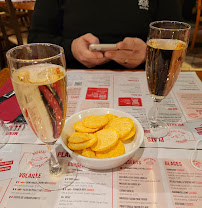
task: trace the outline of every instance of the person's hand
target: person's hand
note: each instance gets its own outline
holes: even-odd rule
[[[124,40],[118,43],[117,44],[117,48],[120,50],[114,51],[108,51],[104,53],[104,56],[112,60],[113,60],[121,65],[122,65],[127,68],[131,68],[131,69],[135,68],[142,63],[145,62],[146,56],[146,47],[147,47],[146,43],[142,40],[138,38],[132,38],[126,37]]]
[[[92,44],[99,44],[99,39],[90,33],[88,33],[78,38],[73,40],[71,47],[71,50],[74,57],[76,59],[81,63],[86,66],[86,67],[91,68],[97,65],[101,65],[109,61],[109,60],[106,56],[105,58],[102,52],[93,52],[89,50],[89,45]]]

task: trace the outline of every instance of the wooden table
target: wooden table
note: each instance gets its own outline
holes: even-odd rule
[[[202,82],[202,71],[200,71],[196,72],[197,75],[200,79]]]
[[[8,68],[5,68],[1,70],[0,73],[0,89],[6,81],[10,78],[10,73]]]
[[[34,10],[35,2],[36,1],[32,1],[30,2],[13,2],[13,6],[17,9],[20,9],[33,11]],[[6,2],[4,1],[0,1],[0,7],[6,7]]]

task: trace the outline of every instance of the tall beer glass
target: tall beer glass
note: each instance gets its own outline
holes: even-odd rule
[[[150,23],[150,29],[147,44],[146,72],[148,87],[149,91],[154,102],[154,106],[152,110],[153,113],[150,119],[150,127],[151,137],[163,137],[167,135],[169,131],[167,125],[162,121],[158,119],[158,113],[159,103],[168,95],[175,83],[178,77],[186,52],[188,44],[189,38],[190,29],[190,25],[182,22],[170,21],[158,21]]]
[[[64,126],[66,116],[67,102],[66,65],[63,47],[52,44],[38,43],[36,44],[30,44],[18,46],[9,50],[6,54],[10,70],[11,78],[15,93],[22,112],[27,122],[40,140],[45,143],[50,151],[50,158],[49,162],[45,162],[38,170],[38,174],[42,176],[37,178],[39,185],[45,189],[50,190],[56,190],[64,188],[74,181],[76,174],[76,170],[72,170],[67,166],[61,166],[58,161],[54,145],[60,136]]]

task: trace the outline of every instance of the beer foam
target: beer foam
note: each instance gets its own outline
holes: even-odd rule
[[[18,70],[14,73],[13,79],[18,82],[21,81],[19,82],[34,84],[49,84],[54,82],[64,77],[66,73],[64,68],[62,66],[51,64],[35,64],[37,65],[32,65],[23,67]]]
[[[187,47],[185,42],[181,41],[182,40],[172,39],[150,39],[147,43],[149,46],[157,49],[170,50],[176,50],[185,49],[183,48]]]

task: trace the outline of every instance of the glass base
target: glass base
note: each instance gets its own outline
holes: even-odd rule
[[[148,137],[155,138],[161,138],[167,136],[169,132],[169,129],[166,123],[162,122],[164,121],[157,120],[156,122],[151,122],[149,128],[150,126],[150,136]]]
[[[5,146],[8,142],[10,138],[9,131],[3,120],[0,120],[0,149]]]
[[[0,138],[1,142],[0,145],[0,149],[5,146],[8,142],[10,137],[9,135],[1,135]]]
[[[53,173],[50,170],[49,165],[49,161],[44,163],[39,167],[37,171],[37,175],[39,176],[36,180],[39,186],[46,190],[53,191],[60,190],[66,188],[66,187],[71,185],[75,180],[77,176],[77,167],[69,166],[68,167],[68,163],[67,159],[64,159],[59,161],[61,166],[61,168],[57,168],[59,169]]]

